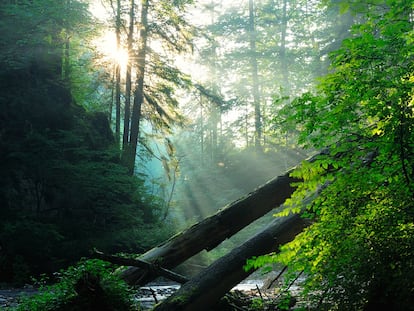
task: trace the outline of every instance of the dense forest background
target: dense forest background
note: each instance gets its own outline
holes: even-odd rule
[[[272,253],[249,263],[253,266],[280,263],[287,265],[293,278],[303,273],[308,277],[304,294],[311,293],[319,307],[334,305],[341,310],[373,310],[379,305],[387,305],[390,310],[412,310],[414,285],[413,160],[413,59],[414,55],[413,4],[406,0],[339,1],[317,0],[248,0],[235,4],[230,1],[93,0],[5,0],[0,5],[0,255],[0,281],[20,285],[43,273],[50,274],[74,263],[96,248],[109,253],[141,253],[185,227],[203,218],[300,162],[309,155],[324,149],[323,156],[311,163],[304,162],[294,174],[304,180],[288,204],[293,212],[304,212],[314,223],[277,255]],[[255,229],[251,228],[202,260],[210,261],[241,241]],[[318,198],[303,208],[303,199],[316,191]]]

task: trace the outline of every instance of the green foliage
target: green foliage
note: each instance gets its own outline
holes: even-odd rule
[[[263,310],[264,308],[264,303],[262,299],[258,298],[254,298],[250,303],[249,310]]]
[[[97,122],[96,116],[80,111],[72,121],[73,127],[64,130],[46,131],[42,129],[43,121],[39,121],[35,129],[21,137],[11,131],[18,120],[7,120],[3,141],[4,160],[0,165],[3,175],[0,199],[3,203],[1,211],[0,232],[2,251],[5,261],[0,270],[8,272],[4,275],[14,274],[15,282],[18,274],[11,266],[17,257],[21,257],[33,273],[50,272],[85,255],[93,247],[108,251],[131,251],[141,252],[157,243],[167,235],[168,229],[151,229],[150,223],[157,221],[160,213],[157,198],[147,195],[143,180],[128,175],[125,168],[119,163],[119,155],[111,149],[112,137],[106,120]],[[142,239],[142,235],[150,234],[153,238],[146,240]]]
[[[414,71],[413,61],[414,51],[412,43],[414,36],[412,18],[413,4],[406,1],[379,1],[382,5],[372,6],[361,23],[353,28],[352,37],[344,41],[340,49],[332,54],[332,72],[323,79],[316,94],[306,94],[294,101],[284,112],[286,129],[296,129],[299,133],[299,142],[310,148],[327,150],[323,156],[311,163],[304,163],[293,175],[304,179],[290,202],[293,206],[315,191],[319,194],[307,208],[307,214],[315,222],[292,242],[283,247],[279,255],[263,257],[253,265],[274,261],[286,263],[292,271],[304,271],[307,277],[304,293],[308,299],[314,298],[314,304],[318,309],[359,310],[374,310],[380,307],[392,310],[413,310],[412,291],[414,287],[413,267],[414,263],[413,213],[414,169],[413,103]]]
[[[61,1],[51,0],[39,0],[37,1],[3,1],[0,5],[0,31],[3,35],[3,39],[0,45],[0,61],[3,65],[0,71],[6,70],[11,67],[16,68],[25,68],[34,57],[42,57],[49,60],[49,65],[56,65],[61,66],[62,48],[66,36],[70,36],[76,32],[84,30],[84,26],[90,20],[84,1],[68,1],[63,5]],[[30,45],[30,49],[26,48]]]
[[[73,87],[65,75],[62,66],[64,55],[62,48],[64,41],[59,30],[67,32],[75,28],[82,29],[81,17],[86,15],[84,6],[78,1],[67,1],[69,8],[58,1],[43,0],[39,1],[19,1],[12,5],[5,3],[0,4],[0,29],[6,34],[9,45],[0,42],[0,174],[0,279],[20,285],[27,281],[30,274],[50,273],[75,262],[95,247],[107,252],[141,252],[157,243],[168,235],[168,228],[155,228],[151,226],[159,220],[161,212],[160,199],[148,193],[143,179],[129,176],[120,162],[119,152],[114,145],[114,138],[106,115],[102,112],[86,111],[84,102],[77,103],[72,93],[76,93],[76,100],[87,100],[84,95],[78,94],[79,86]],[[152,237],[146,240],[141,237],[148,234]],[[17,24],[16,32],[9,29]],[[21,25],[16,21],[21,18]],[[27,15],[32,18],[22,18]]]
[[[279,302],[278,303],[278,309],[281,310],[290,310],[292,301],[292,296],[289,290],[282,295],[282,296],[278,298]]]
[[[59,281],[53,285],[43,285],[40,289],[40,293],[33,296],[25,298],[21,304],[14,310],[19,311],[23,311],[27,310],[36,311],[49,311],[105,310],[118,311],[129,310],[138,310],[133,298],[133,294],[130,288],[112,272],[113,268],[108,263],[98,260],[81,260],[78,264],[60,272],[59,277]],[[89,286],[90,291],[87,291],[87,286]],[[42,283],[46,280],[41,280]]]

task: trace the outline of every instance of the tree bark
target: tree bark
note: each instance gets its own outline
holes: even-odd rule
[[[285,200],[291,196],[295,189],[292,183],[301,181],[289,176],[292,170],[281,176],[277,177],[258,188],[245,197],[234,202],[228,205],[218,212],[171,238],[162,244],[150,250],[139,258],[148,262],[155,262],[164,268],[169,269],[178,265],[204,249],[211,250],[224,240],[230,237],[255,220],[282,204]],[[145,271],[135,267],[130,267],[121,272],[121,276],[128,284],[144,284],[153,279],[153,276],[145,276]]]
[[[254,271],[245,271],[243,268],[247,259],[256,256],[263,255],[276,250],[281,245],[290,241],[307,226],[306,221],[297,214],[292,214],[286,217],[275,219],[268,227],[240,246],[234,249],[228,254],[222,257],[216,261],[198,275],[185,284],[175,293],[153,309],[155,311],[170,311],[211,310],[214,305],[230,290]]]
[[[145,68],[147,49],[148,27],[148,15],[149,5],[148,0],[141,0],[141,21],[139,35],[139,44],[137,58],[137,80],[134,92],[134,98],[132,110],[130,137],[128,146],[123,151],[123,160],[127,167],[130,174],[134,174],[135,161],[138,142],[140,129],[141,111],[144,98],[144,88]]]
[[[257,151],[261,151],[262,129],[262,123],[261,108],[259,88],[258,68],[257,57],[256,41],[257,39],[255,27],[254,0],[249,0],[249,30],[250,56],[252,79],[252,90],[254,107],[255,115],[255,147]]]
[[[127,148],[129,142],[130,122],[130,110],[131,98],[132,76],[131,76],[133,57],[133,45],[135,17],[135,0],[131,0],[130,5],[130,14],[129,12],[130,20],[127,43],[128,55],[128,60],[126,72],[126,77],[125,104],[124,121],[123,138],[123,149]]]
[[[290,96],[291,90],[290,88],[289,75],[288,61],[286,53],[287,50],[286,45],[287,29],[288,25],[287,4],[287,0],[283,0],[282,17],[282,26],[280,42],[280,58],[281,70],[283,78],[283,84],[284,92],[283,92],[285,96]]]
[[[115,74],[115,80],[116,78],[115,87],[115,96],[116,120],[115,129],[116,141],[118,145],[120,138],[120,128],[121,106],[121,69],[118,60],[114,60],[116,61]],[[121,44],[121,1],[117,0],[116,26],[115,30],[116,34],[116,42],[117,52],[119,52]]]

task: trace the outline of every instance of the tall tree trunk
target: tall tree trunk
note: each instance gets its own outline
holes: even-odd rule
[[[280,54],[281,68],[283,80],[284,95],[289,96],[291,91],[290,88],[289,74],[288,63],[286,52],[286,41],[288,21],[287,12],[287,0],[283,0],[282,15],[282,24],[280,46]]]
[[[126,79],[125,100],[125,104],[123,137],[123,149],[127,148],[129,142],[130,122],[130,111],[131,97],[132,79],[131,75],[133,56],[133,34],[135,19],[134,12],[135,14],[135,0],[130,0],[130,20],[128,36],[127,42],[128,56],[128,60],[126,74]]]
[[[118,60],[116,60],[115,77],[115,99],[116,113],[115,128],[116,142],[119,143],[120,137],[120,128],[121,106],[121,69]],[[120,49],[121,41],[121,0],[117,0],[116,26],[116,43],[117,53]]]
[[[261,113],[260,98],[259,90],[258,67],[257,61],[256,40],[255,20],[254,13],[254,4],[253,0],[249,0],[249,30],[250,50],[251,56],[250,54],[251,69],[252,79],[253,97],[253,101],[255,113],[255,146],[258,151],[262,150],[261,149],[262,127]]]
[[[164,243],[150,250],[141,256],[140,259],[150,262],[159,262],[163,268],[169,269],[178,265],[204,249],[209,250],[213,249],[224,240],[230,237],[255,220],[261,217],[276,207],[282,204],[285,200],[291,196],[295,189],[291,184],[300,180],[290,177],[291,170],[285,174],[274,179],[263,185],[245,197],[230,204],[215,214],[194,225],[181,233],[176,235]],[[121,277],[130,284],[144,284],[151,280],[153,276],[147,274],[140,268],[130,267],[121,273]]]
[[[167,311],[215,310],[214,307],[220,299],[236,285],[254,271],[245,271],[242,267],[246,264],[246,260],[252,257],[267,254],[273,251],[277,251],[278,247],[294,239],[296,235],[302,231],[307,225],[304,219],[299,214],[292,214],[286,217],[276,219],[265,229],[226,255],[217,260],[207,268],[192,279],[184,284],[179,290],[159,305],[154,308],[154,311]]]
[[[204,125],[203,102],[203,96],[200,90],[200,134],[200,142],[201,148],[200,161],[202,166],[204,166],[204,154],[205,150],[204,133]]]
[[[113,109],[114,99],[115,91],[114,93],[115,79],[115,73],[116,65],[115,65],[112,71],[111,82],[111,95],[109,103],[108,114],[109,125],[110,124],[112,124],[113,116]]]
[[[221,123],[222,115],[222,110],[218,102],[212,101],[211,100],[210,117],[211,118],[210,125],[212,130],[211,134],[211,159],[212,163],[217,162],[220,139],[222,133],[220,132],[218,127]],[[210,65],[212,80],[213,82],[211,87],[214,94],[218,93],[217,81],[219,80],[217,73],[217,43],[215,39],[213,39],[211,49],[210,59],[211,67]],[[214,24],[216,7],[211,0],[209,10],[210,8],[210,14],[211,24]]]
[[[245,108],[244,126],[244,135],[246,147],[247,149],[250,145],[249,138],[249,106],[246,102],[244,109]]]
[[[217,161],[218,145],[218,127],[220,114],[219,110],[219,106],[215,102],[211,102],[210,107],[210,123],[211,133],[210,131],[211,137],[211,146],[210,159],[213,164]]]
[[[137,67],[137,80],[134,92],[134,99],[132,111],[130,138],[128,147],[123,151],[124,161],[130,174],[134,175],[135,160],[140,130],[141,110],[144,98],[144,89],[145,67],[147,48],[148,26],[148,18],[149,0],[141,0],[141,14],[140,18],[141,20],[139,34],[139,39]]]

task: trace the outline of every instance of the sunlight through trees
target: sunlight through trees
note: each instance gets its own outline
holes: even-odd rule
[[[341,0],[244,0],[240,1],[196,0],[43,0],[23,1],[5,0],[0,5],[0,178],[0,281],[20,285],[43,273],[51,273],[74,263],[96,246],[106,252],[143,253],[177,231],[204,219],[273,178],[298,165],[291,177],[304,181],[294,185],[298,190],[285,204],[292,213],[300,211],[312,224],[277,254],[270,254],[248,262],[254,266],[281,263],[287,266],[286,281],[304,275],[303,295],[313,308],[368,311],[384,306],[391,310],[412,310],[413,270],[413,233],[414,154],[413,119],[414,61],[413,2],[404,0],[373,0],[369,2]],[[267,222],[266,218],[199,258],[207,265],[249,238]],[[319,151],[319,156],[311,162],[303,160]],[[312,202],[303,207],[310,194],[316,196]]]

